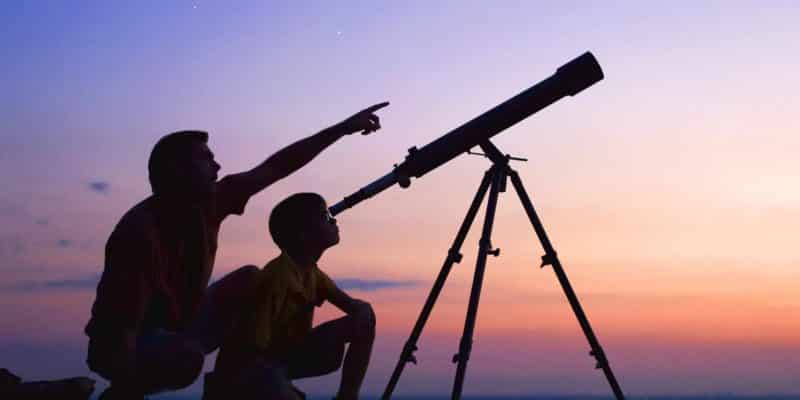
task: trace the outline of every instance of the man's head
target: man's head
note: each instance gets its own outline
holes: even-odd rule
[[[329,213],[324,198],[317,193],[297,193],[287,198],[274,207],[269,218],[269,230],[274,242],[283,250],[293,254],[298,254],[302,252],[320,252],[339,243],[339,231],[335,220]]]
[[[220,166],[214,159],[214,155],[207,146],[208,133],[201,131],[178,131],[162,137],[153,148],[148,163],[149,178],[153,193],[157,195],[164,194],[176,194],[192,196],[202,196],[212,193]]]

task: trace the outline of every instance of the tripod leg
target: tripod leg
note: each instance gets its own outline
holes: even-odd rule
[[[492,183],[486,210],[482,234],[479,244],[479,249],[464,329],[459,346],[459,353],[454,356],[453,361],[458,363],[451,399],[460,400],[468,360],[470,356],[473,336],[486,262],[489,254],[498,255],[499,253],[491,249],[491,234],[500,188],[505,177],[505,172],[495,165],[492,179]]]
[[[545,251],[542,266],[551,265],[559,281],[573,311],[591,347],[590,355],[594,356],[597,362],[596,368],[602,369],[617,400],[624,400],[624,395],[611,369],[610,365],[600,344],[596,337],[573,289],[563,269],[555,251],[549,239],[528,195],[524,188],[521,180],[516,172],[508,167],[507,172],[538,237]]]
[[[413,353],[417,349],[416,344],[419,338],[454,263],[459,263],[462,257],[460,250],[488,189],[492,179],[491,168],[484,176],[462,224],[450,249],[442,267],[409,338],[404,347],[387,386],[381,398],[387,400],[391,397],[406,363],[411,362],[416,362]]]

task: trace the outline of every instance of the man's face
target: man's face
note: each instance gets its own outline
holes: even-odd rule
[[[198,142],[192,148],[188,165],[188,169],[184,173],[186,180],[188,190],[193,193],[200,194],[209,194],[214,190],[215,184],[218,178],[218,172],[221,167],[214,159],[214,155],[206,144]]]

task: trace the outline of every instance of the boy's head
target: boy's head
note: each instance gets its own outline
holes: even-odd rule
[[[276,205],[272,210],[269,220],[269,230],[273,240],[281,249],[290,253],[322,251],[337,244],[339,240],[339,231],[334,218],[330,215],[324,198],[317,193],[298,193],[290,196]]]

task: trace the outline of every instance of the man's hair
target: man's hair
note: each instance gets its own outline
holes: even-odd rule
[[[154,194],[164,192],[167,188],[176,184],[173,166],[175,162],[182,163],[189,162],[192,146],[197,143],[207,143],[208,139],[208,133],[203,131],[187,130],[170,133],[164,136],[158,141],[151,152],[148,163],[149,180]]]
[[[269,219],[269,230],[273,240],[282,250],[292,250],[297,249],[300,244],[298,240],[301,232],[309,227],[310,223],[317,217],[321,207],[325,206],[325,201],[323,197],[316,193],[297,193],[290,196],[277,204],[271,212]]]

